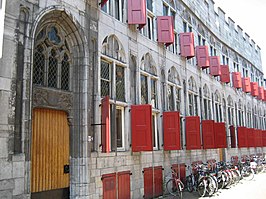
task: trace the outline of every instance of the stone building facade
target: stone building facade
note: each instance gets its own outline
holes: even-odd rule
[[[220,160],[230,160],[231,156],[236,156],[264,153],[265,147],[240,147],[237,138],[235,143],[237,147],[233,146],[231,128],[235,129],[234,136],[237,137],[237,127],[245,127],[266,130],[266,105],[264,100],[234,87],[232,77],[229,84],[222,83],[220,77],[210,76],[210,70],[200,68],[196,57],[188,58],[181,56],[180,33],[194,33],[194,46],[208,46],[209,56],[219,56],[222,65],[228,65],[230,72],[241,72],[241,77],[250,77],[250,82],[257,82],[259,86],[264,87],[260,49],[246,32],[231,19],[225,17],[225,13],[221,8],[215,9],[213,0],[158,0],[136,1],[146,9],[138,8],[145,14],[146,24],[130,24],[129,15],[129,8],[133,1],[120,0],[84,1],[53,0],[49,1],[25,0],[2,1],[0,16],[4,16],[2,55],[0,62],[0,198],[112,198],[114,194],[120,194],[120,189],[127,190],[131,198],[148,197],[146,177],[151,170],[153,181],[159,180],[162,189],[164,178],[175,164],[190,164],[195,161]],[[186,137],[186,116],[199,116],[200,121],[210,120],[225,124],[226,146],[218,149],[202,149],[188,150],[188,141]],[[150,142],[149,149],[135,151],[133,128],[134,105],[150,104]],[[165,111],[179,113],[180,150],[165,150],[164,136],[165,130],[163,120]],[[159,43],[158,22],[159,16],[173,16],[173,42],[169,45]],[[151,198],[164,193],[160,189],[151,185]],[[145,120],[147,116],[137,115]],[[163,176],[159,179],[155,173]]]

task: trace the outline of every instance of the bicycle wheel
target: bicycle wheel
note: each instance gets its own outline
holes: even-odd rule
[[[207,190],[208,195],[211,196],[213,195],[216,189],[216,185],[214,179],[212,177],[208,176],[207,178],[206,176],[207,187],[206,192]]]
[[[207,185],[207,183],[205,179],[203,178],[202,178],[198,180],[197,189],[198,193],[200,197],[204,197],[206,193]]]
[[[254,170],[253,169],[243,168],[242,172],[241,172],[243,179],[251,181],[249,180],[252,180],[254,177]]]
[[[174,196],[178,196],[178,198],[182,199],[182,184],[181,186],[180,182],[176,181],[178,182],[176,183],[175,179],[171,178],[173,179],[169,179],[166,184],[166,188],[169,194],[173,195]]]
[[[187,176],[186,179],[186,187],[189,192],[193,192],[193,184],[191,176]]]

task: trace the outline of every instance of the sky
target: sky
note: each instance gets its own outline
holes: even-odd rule
[[[264,77],[266,77],[266,0],[214,0],[216,7],[220,7],[226,14],[226,17],[230,17],[235,23],[235,24],[240,26],[243,30],[245,32],[249,35],[261,49],[262,66],[263,68]]]

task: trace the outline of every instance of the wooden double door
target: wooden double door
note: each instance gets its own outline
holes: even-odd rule
[[[33,109],[32,126],[31,155],[31,188],[32,198],[69,198],[69,136],[70,132],[66,112],[58,110],[39,108]]]

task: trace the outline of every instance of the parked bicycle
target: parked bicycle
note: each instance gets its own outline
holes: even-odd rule
[[[172,169],[171,170],[171,174],[172,174],[170,178],[168,179],[167,180],[166,184],[166,188],[168,192],[169,193],[174,196],[176,196],[181,199],[182,199],[183,195],[184,185],[180,179],[179,178],[177,173]]]

